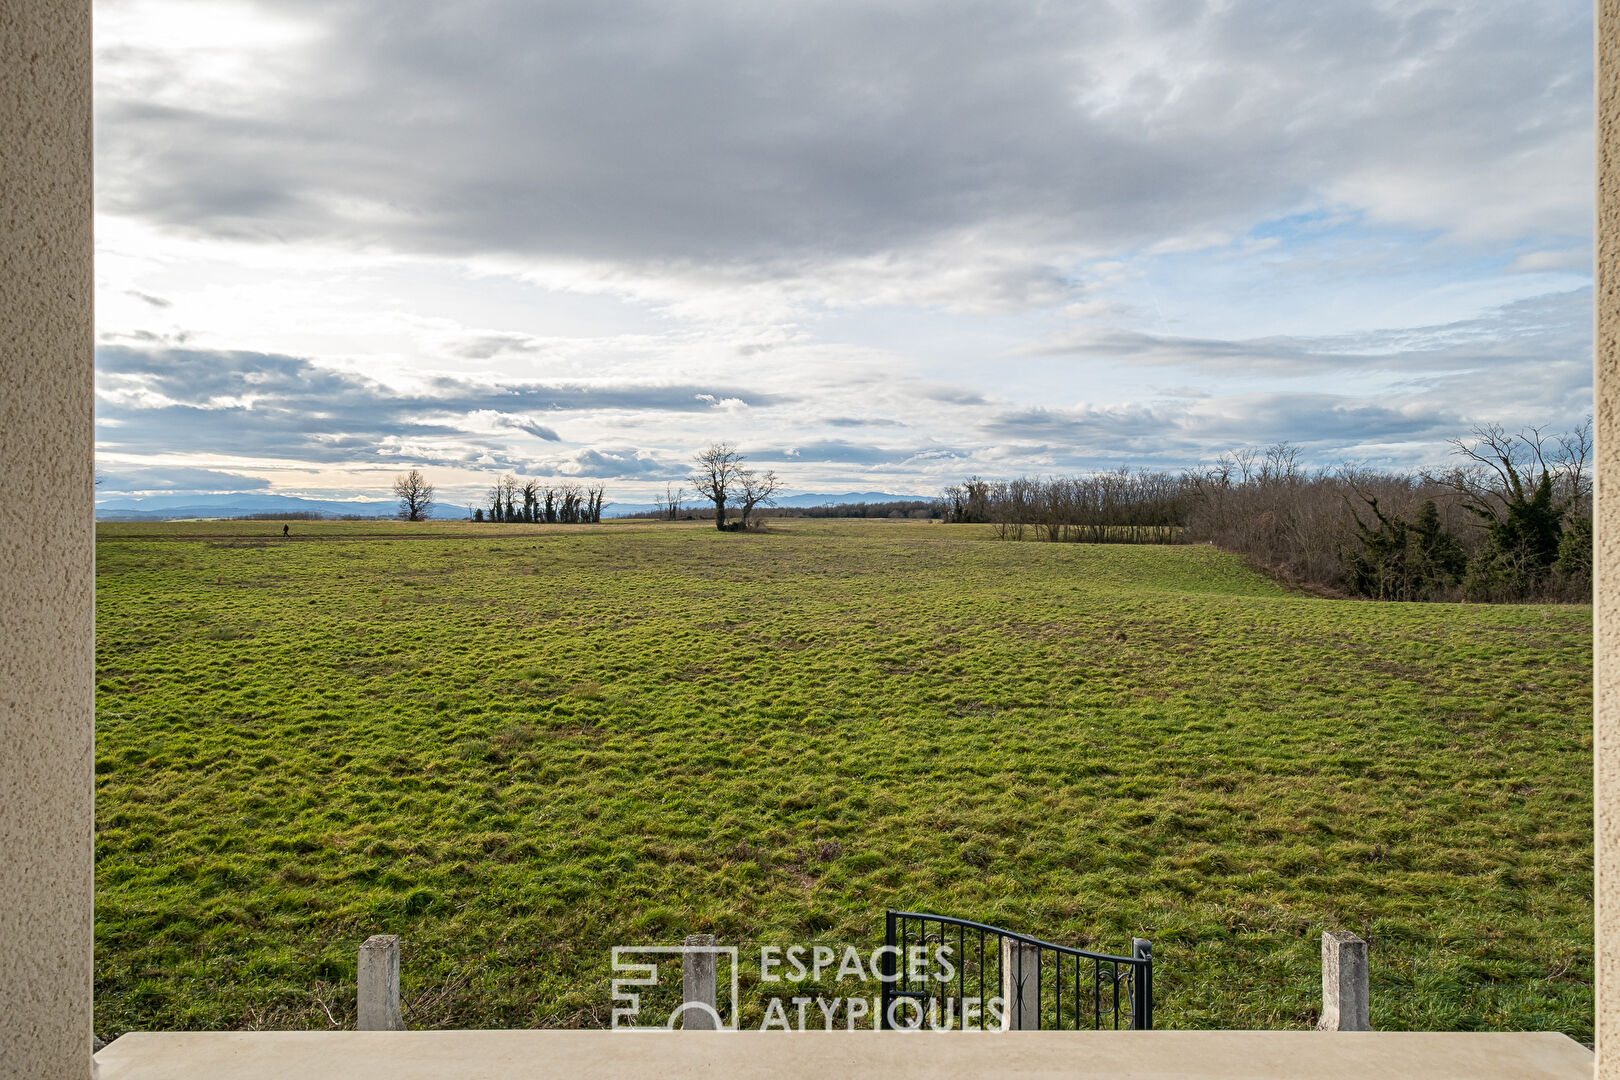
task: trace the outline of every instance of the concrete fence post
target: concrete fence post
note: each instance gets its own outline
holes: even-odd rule
[[[1003,936],[1001,940],[1001,996],[1003,1000],[1002,1030],[1038,1030],[1040,1025],[1040,947]]]
[[[357,1030],[374,1030],[395,1031],[404,1029],[400,1004],[400,938],[396,935],[372,935],[359,948],[357,975],[358,990],[357,1011]]]
[[[716,1008],[716,971],[715,936],[711,934],[696,934],[685,937],[683,943],[689,950],[683,956],[683,999],[681,1024],[684,1030],[717,1030],[719,1026]]]
[[[1323,1004],[1317,1030],[1332,1031],[1370,1031],[1370,996],[1367,942],[1347,931],[1327,931],[1322,935],[1322,972]]]

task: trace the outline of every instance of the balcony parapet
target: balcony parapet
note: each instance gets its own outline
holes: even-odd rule
[[[434,1031],[129,1033],[96,1054],[100,1080],[489,1080],[531,1077],[605,1078],[789,1078],[870,1077],[885,1080],[967,1077],[1076,1077],[1346,1080],[1395,1075],[1407,1080],[1591,1080],[1594,1053],[1562,1034],[1260,1031],[944,1032],[628,1032],[560,1030],[446,1030]]]

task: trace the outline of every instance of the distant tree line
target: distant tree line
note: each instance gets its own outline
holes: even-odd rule
[[[757,498],[752,506],[745,500],[742,507],[748,511],[749,528],[763,518],[938,518],[944,512],[941,500],[900,500],[880,502],[858,502],[806,507],[783,507],[766,504],[765,498]],[[654,494],[652,517],[664,520],[715,520],[718,513],[712,503],[708,508],[686,506],[687,488],[672,482],[667,484],[664,492]],[[774,488],[767,498],[774,503]],[[755,491],[764,485],[756,483]],[[775,484],[774,473],[770,483]]]
[[[1003,538],[1077,542],[1210,543],[1241,553],[1255,566],[1284,580],[1320,591],[1390,600],[1589,601],[1592,577],[1591,425],[1589,421],[1573,431],[1549,436],[1534,428],[1515,433],[1487,425],[1452,443],[1457,464],[1447,469],[1406,473],[1352,466],[1311,470],[1300,465],[1298,449],[1287,444],[1229,452],[1207,466],[1179,473],[1122,470],[1099,475],[988,481],[975,477],[946,489],[943,510],[946,521],[987,523]]]
[[[401,516],[396,513],[392,515],[384,514],[327,513],[311,511],[267,511],[235,516],[227,520],[248,521],[372,521],[391,520]]]
[[[941,517],[945,504],[939,500],[892,500],[880,502],[860,502],[801,507],[774,507],[756,512],[762,517],[807,518],[850,518],[925,519]]]
[[[1020,540],[1029,537],[1057,542],[1122,543],[1176,543],[1185,527],[1189,502],[1184,494],[1185,479],[1171,474],[1144,470],[1121,470],[1084,477],[1021,478],[1009,481],[986,481],[976,477],[946,489],[944,519],[951,522],[982,522],[992,524],[1001,538]]]
[[[486,495],[489,506],[474,508],[474,521],[571,524],[600,522],[605,490],[604,485],[584,486],[570,483],[559,486],[548,486],[534,480],[522,481],[508,473],[493,484]]]

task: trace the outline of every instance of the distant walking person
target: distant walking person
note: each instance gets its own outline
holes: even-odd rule
[[[284,538],[289,537],[290,533],[290,525],[284,523],[283,528],[283,534]]]

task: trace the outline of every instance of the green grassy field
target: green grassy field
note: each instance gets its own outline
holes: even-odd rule
[[[1291,595],[1212,549],[999,543],[974,526],[790,520],[766,535],[721,535],[706,527],[620,523],[589,527],[295,523],[286,542],[274,521],[101,526],[98,553],[97,1034],[144,1028],[323,1027],[353,1023],[354,948],[370,933],[403,934],[406,1019],[411,1026],[605,1025],[611,948],[713,931],[723,943],[880,943],[886,906],[958,914],[1066,943],[1123,951],[1133,934],[1154,939],[1160,1027],[1301,1027],[1316,1020],[1319,931],[1342,927],[1370,935],[1377,1028],[1556,1029],[1589,1041],[1592,1027],[1591,609],[1346,602]],[[746,1018],[758,1023],[759,987],[745,970]]]

